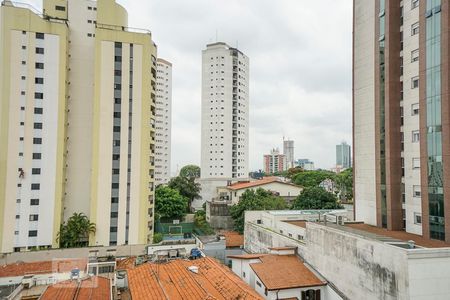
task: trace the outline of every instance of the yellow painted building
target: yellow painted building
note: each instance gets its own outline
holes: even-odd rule
[[[153,178],[154,118],[156,62],[156,48],[149,31],[128,29],[127,11],[112,0],[87,1],[44,0],[42,15],[30,7],[3,1],[0,12],[0,143],[5,146],[0,148],[0,252],[7,252],[58,246],[57,235],[61,223],[75,213],[85,213],[96,225],[97,231],[90,239],[90,245],[146,244],[153,237]]]

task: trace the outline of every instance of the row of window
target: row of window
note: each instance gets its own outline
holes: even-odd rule
[[[31,206],[35,206],[39,205],[39,199],[30,199],[30,204]],[[16,199],[16,203],[21,203],[21,199]],[[40,168],[39,171],[40,173]]]
[[[29,217],[29,221],[38,221],[39,217],[39,215],[35,214],[30,214]],[[16,217],[16,219],[20,219],[20,215],[16,215],[15,219]]]

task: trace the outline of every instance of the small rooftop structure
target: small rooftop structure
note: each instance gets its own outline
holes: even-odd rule
[[[195,260],[174,260],[165,264],[146,263],[133,269],[127,270],[129,289],[133,300],[150,299],[161,300],[169,299],[173,300],[196,299],[262,299],[260,296],[229,270],[226,266],[222,265],[212,258],[206,257]]]
[[[226,231],[222,233],[225,238],[226,243],[226,247],[229,248],[242,247],[244,244],[244,236],[234,231]]]

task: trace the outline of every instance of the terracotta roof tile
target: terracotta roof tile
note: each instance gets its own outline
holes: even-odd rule
[[[162,264],[147,263],[128,271],[128,280],[130,290],[133,300],[150,299],[192,300],[203,299],[262,299],[259,295],[248,286],[225,266],[210,258],[205,257],[197,260],[177,260]],[[198,267],[198,273],[194,273],[187,269],[192,266]]]
[[[84,279],[79,283],[75,280],[69,280],[65,281],[49,286],[46,290],[41,296],[40,300],[56,300],[54,299],[63,300],[109,300],[111,295],[110,280],[106,278],[94,276],[89,278]]]
[[[136,257],[132,256],[134,257],[130,257],[123,259],[117,259],[116,262],[116,270],[122,270],[133,269],[135,266]]]
[[[400,240],[405,241],[413,240],[416,245],[427,248],[435,248],[450,247],[450,243],[447,243],[443,241],[424,238],[424,237],[419,235],[413,234],[403,231],[390,231],[386,229],[381,228],[362,223],[355,223],[353,224],[346,224],[345,226],[351,227],[351,228],[368,232],[383,236],[385,236]]]
[[[285,221],[283,222],[288,223],[299,227],[306,228],[306,225],[307,221]]]
[[[257,259],[263,256],[268,254],[243,254],[241,255],[230,255],[226,256],[229,258],[242,259]]]
[[[300,187],[291,183],[282,181],[280,180],[276,177],[264,177],[263,179],[247,182],[239,182],[226,187],[231,190],[238,190],[248,188],[256,187],[262,185],[271,183],[276,182],[283,184],[291,185],[296,186],[300,188]]]
[[[227,232],[223,232],[223,234],[225,237],[226,243],[226,247],[239,247],[244,245],[244,236],[234,231],[225,231]]]
[[[81,270],[86,270],[87,260],[85,259],[77,259],[69,260],[64,260],[44,261],[25,263],[19,263],[11,264],[0,266],[0,277],[6,277],[21,276],[29,274],[37,274],[60,273],[69,272],[73,269],[78,268]]]
[[[251,267],[267,289],[270,290],[286,289],[302,287],[319,286],[324,285],[327,283],[322,281],[310,271],[298,257],[294,255],[267,255],[260,258],[261,262],[259,263],[254,263],[250,264]]]

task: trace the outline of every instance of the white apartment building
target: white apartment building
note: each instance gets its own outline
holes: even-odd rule
[[[249,153],[248,149],[249,141],[249,60],[247,56],[237,49],[231,47],[224,43],[208,44],[202,55],[202,120],[201,155],[201,177],[205,179],[239,179],[248,177]]]
[[[292,140],[283,140],[283,154],[285,155],[286,161],[285,168],[286,170],[294,167],[294,141]]]
[[[449,84],[446,80],[449,68],[448,47],[443,44],[449,36],[448,14],[450,9],[447,1],[433,0],[386,1],[380,0],[370,2],[356,0],[354,12],[354,58],[353,62],[354,86],[353,100],[354,116],[354,156],[356,219],[391,230],[403,230],[430,238],[450,241],[450,178],[446,175],[450,167],[449,127],[448,94]]]
[[[152,239],[153,230],[153,156],[154,130],[151,126],[155,109],[156,49],[149,31],[128,29],[128,17],[125,9],[111,0],[87,1],[43,0],[43,14],[29,6],[8,1],[2,2],[0,14],[0,63],[2,67],[0,74],[0,112],[1,116],[0,141],[5,147],[0,148],[0,160],[6,163],[0,165],[0,252],[7,252],[41,248],[58,248],[57,235],[61,224],[74,213],[85,213],[96,226],[96,233],[90,237],[89,245],[143,244]]]
[[[172,64],[164,59],[158,58],[157,63],[156,92],[155,135],[155,185],[166,184],[170,181],[171,156],[171,132],[172,110]]]

